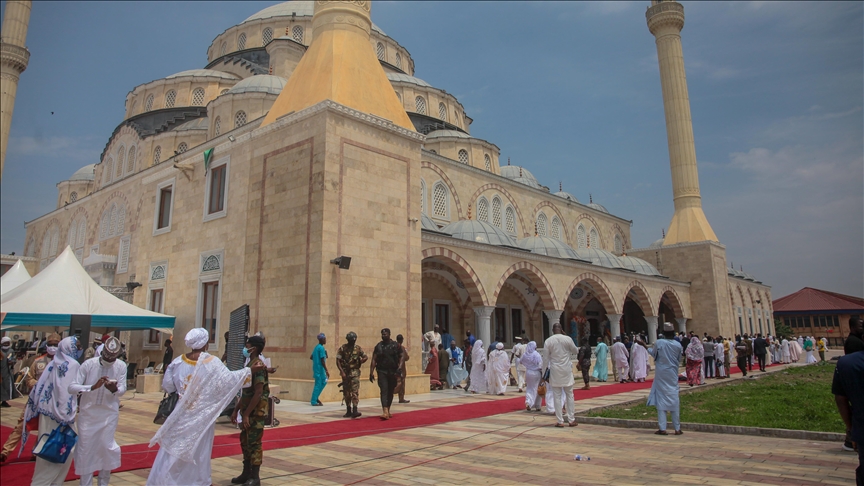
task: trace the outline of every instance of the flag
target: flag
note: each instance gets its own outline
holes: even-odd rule
[[[204,158],[205,176],[209,170],[209,166],[212,159],[212,155],[214,150],[214,148],[209,148],[203,152]]]

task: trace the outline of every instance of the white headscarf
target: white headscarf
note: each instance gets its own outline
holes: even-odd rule
[[[77,348],[77,337],[71,336],[60,341],[57,352],[40,377],[36,385],[31,391],[25,409],[25,422],[41,414],[46,416],[62,424],[70,424],[74,422],[77,410],[77,395],[69,393],[69,385],[75,380],[80,364],[75,360],[79,352]],[[22,449],[27,440],[27,432],[25,426],[22,436]]]
[[[525,369],[536,370],[540,370],[542,363],[542,357],[539,352],[536,351],[537,345],[535,341],[530,341],[527,345],[526,350],[521,359],[521,364],[527,368]]]
[[[203,328],[194,328],[186,334],[185,339],[184,339],[186,346],[194,350],[206,347],[209,342],[209,332]]]
[[[477,339],[472,347],[472,362],[474,365],[486,363],[486,351],[483,344],[482,340]]]

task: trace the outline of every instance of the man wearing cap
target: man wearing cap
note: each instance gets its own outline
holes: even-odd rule
[[[341,346],[337,353],[336,360],[336,364],[341,376],[342,382],[342,389],[347,411],[343,417],[348,418],[356,418],[362,415],[357,408],[359,401],[359,393],[361,370],[361,365],[367,361],[368,357],[359,345],[356,345],[357,335],[353,331],[348,333],[346,337],[347,343]]]
[[[121,343],[116,337],[108,337],[103,343],[101,355],[87,360],[79,367],[76,377],[68,387],[68,393],[80,395],[78,422],[78,440],[74,452],[75,473],[81,476],[80,485],[88,486],[92,485],[94,472],[98,471],[98,486],[108,486],[111,470],[121,466],[121,455],[120,448],[114,438],[119,418],[119,398],[126,392],[126,363],[118,359],[122,350]]]
[[[96,349],[103,343],[101,337],[94,340],[91,346],[84,350],[83,358],[85,361],[92,358],[96,355]]]
[[[243,456],[243,471],[240,476],[232,479],[231,484],[243,484],[247,486],[260,486],[260,468],[263,458],[262,444],[264,428],[268,414],[269,400],[269,378],[266,368],[252,373],[246,380],[249,386],[242,388],[241,397],[231,416],[232,423],[239,424],[242,430],[240,434],[240,443]],[[261,366],[266,366],[261,358],[265,344],[263,335],[256,334],[248,339],[242,353],[248,360],[247,365],[250,369],[256,365]]]
[[[667,424],[666,413],[671,412],[675,435],[681,435],[680,424],[680,410],[678,376],[678,364],[681,360],[681,355],[683,351],[681,344],[674,340],[674,329],[671,323],[666,322],[663,326],[662,339],[658,339],[654,344],[651,353],[655,361],[655,377],[648,398],[647,405],[656,407],[658,412],[658,429],[655,433],[659,435],[668,435],[666,430]]]
[[[323,406],[323,403],[318,399],[325,386],[330,376],[326,364],[326,360],[328,357],[327,352],[324,346],[326,343],[326,337],[324,333],[320,333],[317,337],[319,343],[314,349],[310,358],[313,364],[313,375],[315,382],[310,404],[313,406]]]
[[[521,360],[526,348],[526,343],[523,342],[521,337],[514,337],[515,344],[512,349],[512,358],[516,368],[518,392],[522,393],[525,385],[525,378],[526,368],[521,364]]]

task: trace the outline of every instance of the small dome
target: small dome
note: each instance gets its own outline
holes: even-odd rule
[[[556,193],[554,193],[554,195],[570,201],[578,203],[579,202],[577,198],[571,194],[563,190]]]
[[[603,206],[599,204],[595,203],[591,202],[593,203],[588,204],[588,207],[600,211],[600,212],[609,213],[609,211]]]
[[[174,128],[173,131],[180,132],[180,131],[201,130],[208,130],[209,126],[209,121],[207,117],[200,117],[184,123]]]
[[[553,257],[563,258],[575,260],[579,260],[577,253],[569,246],[555,238],[538,236],[524,238],[518,241],[518,246],[533,253],[545,255]]]
[[[471,138],[470,135],[464,133],[456,130],[436,130],[430,133],[426,136],[426,140],[446,137],[451,137],[468,139]]]
[[[576,249],[579,259],[591,262],[592,264],[608,268],[617,269],[626,269],[619,260],[619,258],[610,252],[601,249],[591,248]]]
[[[438,227],[438,225],[425,213],[421,213],[421,229],[424,230],[439,233],[450,235],[447,233]]]
[[[532,173],[525,169],[519,166],[511,166],[509,165],[500,167],[500,172],[502,176],[517,182],[539,189],[543,188],[542,187]]]
[[[474,220],[462,220],[451,223],[440,230],[450,234],[455,238],[498,246],[505,246],[519,248],[515,239],[499,228],[485,222]]]
[[[640,274],[652,276],[661,276],[660,272],[652,265],[646,261],[639,258],[623,255],[625,256],[618,257],[618,259],[625,269],[628,269]]]
[[[165,79],[171,79],[190,76],[201,77],[213,77],[232,80],[238,80],[239,78],[232,74],[220,71],[207,69],[194,69],[180,72],[166,77]]]
[[[93,181],[95,178],[95,168],[96,164],[89,164],[82,167],[75,172],[68,180],[71,181]]]
[[[653,249],[662,247],[665,239],[665,237],[657,240],[652,243],[648,248]]]
[[[236,94],[254,92],[262,92],[270,94],[278,95],[282,90],[287,81],[286,79],[278,76],[270,75],[255,75],[238,82],[228,92],[228,94]]]
[[[424,87],[433,87],[423,80],[412,76],[400,73],[386,73],[387,78],[391,81],[404,82],[413,84]]]
[[[242,22],[243,23],[255,20],[261,20],[276,17],[292,17],[292,14],[296,14],[296,17],[312,17],[314,13],[314,1],[303,1],[297,0],[280,3],[266,8],[252,15]],[[386,35],[378,26],[373,23],[371,28],[383,35]]]

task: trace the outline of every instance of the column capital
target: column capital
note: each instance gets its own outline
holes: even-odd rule
[[[676,321],[678,325],[678,332],[686,332],[686,324],[688,320],[687,318],[675,318]]]
[[[621,333],[621,327],[620,323],[623,316],[623,314],[606,314],[606,316],[609,320],[610,324],[611,337],[613,338],[620,337]]]
[[[648,336],[649,344],[653,344],[656,340],[659,316],[644,316],[648,326]]]
[[[474,311],[477,317],[486,318],[490,317],[494,311],[495,307],[493,306],[480,306],[472,308]]]
[[[564,310],[543,310],[544,313],[550,321],[558,322],[559,321],[561,316],[564,312]]]

